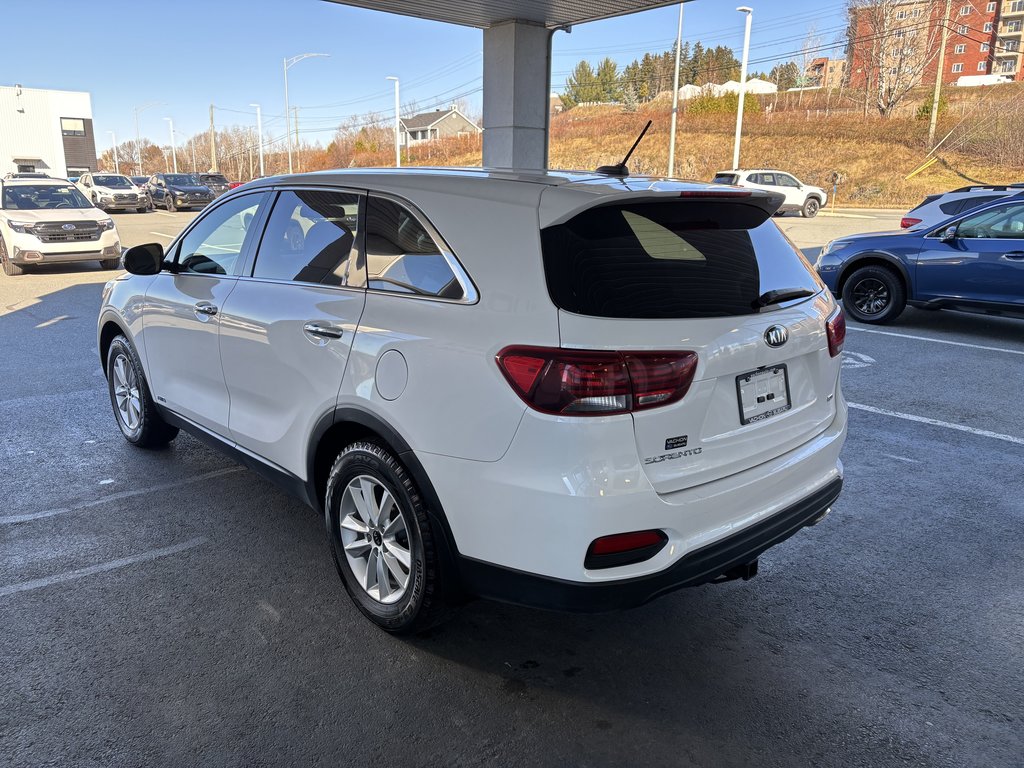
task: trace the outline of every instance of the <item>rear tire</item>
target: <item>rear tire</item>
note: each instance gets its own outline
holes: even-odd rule
[[[165,446],[177,436],[179,429],[166,423],[158,412],[145,379],[141,363],[133,346],[124,335],[118,335],[112,341],[107,354],[106,370],[109,394],[117,423],[125,439],[132,444],[142,448],[157,448]]]
[[[900,276],[893,270],[885,266],[870,265],[855,270],[845,281],[842,290],[842,298],[845,312],[856,321],[869,324],[883,324],[895,320],[902,312],[906,305],[906,292]]]
[[[360,441],[347,446],[335,460],[328,477],[325,506],[333,555],[345,589],[360,611],[379,627],[392,634],[407,634],[421,632],[438,623],[446,612],[441,565],[426,505],[406,469],[388,449],[376,443]]]
[[[18,276],[23,274],[24,270],[21,266],[14,263],[10,260],[5,243],[0,237],[0,262],[2,266],[4,274],[8,276]]]
[[[808,197],[805,202],[801,210],[801,215],[805,218],[813,218],[818,214],[820,207],[820,201],[815,197]]]

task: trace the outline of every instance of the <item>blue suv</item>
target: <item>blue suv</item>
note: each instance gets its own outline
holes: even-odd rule
[[[842,299],[846,313],[858,322],[881,324],[897,319],[907,304],[929,310],[947,308],[1024,316],[1024,192],[924,228],[858,235],[836,239],[827,244],[816,261],[817,271],[834,295]]]

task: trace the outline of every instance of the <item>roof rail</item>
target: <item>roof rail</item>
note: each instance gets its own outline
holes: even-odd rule
[[[1004,191],[1015,188],[1024,187],[1024,183],[1014,183],[1016,184],[998,185],[975,185],[967,186],[952,190],[950,193],[957,193],[983,190],[1000,191]]]

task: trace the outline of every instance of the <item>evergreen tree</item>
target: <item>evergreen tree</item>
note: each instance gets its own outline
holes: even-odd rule
[[[596,101],[609,102],[617,102],[620,98],[620,87],[617,64],[607,56],[598,66],[596,73],[596,85],[599,95]]]
[[[601,100],[600,88],[594,71],[588,61],[582,60],[577,65],[567,80],[565,91],[560,97],[566,110],[580,103],[592,102]]]

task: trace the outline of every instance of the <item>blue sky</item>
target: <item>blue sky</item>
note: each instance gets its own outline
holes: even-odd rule
[[[393,110],[393,86],[383,78],[394,74],[402,79],[402,103],[413,101],[427,109],[461,96],[478,112],[482,69],[482,33],[478,30],[379,13],[316,0],[177,0],[169,4],[143,0],[3,0],[4,41],[0,48],[0,84],[91,92],[98,145],[107,147],[112,129],[121,142],[134,137],[133,107],[159,102],[140,113],[141,134],[162,145],[169,142],[167,116],[173,119],[179,143],[207,127],[209,104],[215,104],[217,125],[256,124],[251,102],[262,104],[265,133],[284,133],[282,58],[308,52],[329,53],[331,58],[302,60],[289,71],[290,104],[299,107],[299,127],[306,139],[327,142],[339,122],[348,116]],[[608,54],[622,66],[645,52],[670,49],[675,35],[677,6],[577,26],[569,33],[555,33],[552,86],[558,91],[578,59],[598,60]],[[840,40],[845,23],[845,2],[833,0],[753,0],[751,70],[770,69],[772,59],[793,57],[813,23],[824,45]],[[733,2],[695,0],[685,5],[684,38],[741,49],[743,21]]]

